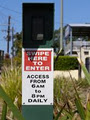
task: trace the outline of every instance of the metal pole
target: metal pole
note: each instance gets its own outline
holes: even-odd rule
[[[60,51],[58,52],[62,51],[63,47],[63,0],[61,0],[61,12],[60,25]]]
[[[13,68],[13,60],[14,54],[13,51],[14,53],[13,46],[13,41],[14,37],[13,39],[14,33],[14,28],[12,26],[12,50],[11,63],[11,71]]]
[[[13,46],[14,42],[14,28],[12,26],[12,57],[14,57],[14,50]]]
[[[9,47],[10,35],[10,21],[11,17],[9,15],[8,20],[8,27],[7,34],[8,32],[7,39],[7,52],[9,55]]]
[[[70,51],[70,55],[72,55],[73,47],[72,35],[72,28],[70,31],[70,46],[71,50]]]

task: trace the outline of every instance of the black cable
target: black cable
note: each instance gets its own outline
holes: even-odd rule
[[[10,9],[0,5],[1,8],[11,11],[16,13],[21,14],[20,12]]]

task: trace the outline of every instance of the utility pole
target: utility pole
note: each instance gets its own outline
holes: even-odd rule
[[[7,35],[8,33],[7,38],[7,52],[9,55],[9,42],[11,37],[10,36],[10,22],[11,16],[9,16],[8,19],[8,26]]]
[[[13,68],[13,63],[14,51],[13,47],[14,37],[14,28],[12,26],[12,50],[11,63],[11,71]]]
[[[14,37],[14,28],[12,26],[12,57],[14,57],[14,51],[13,47]]]
[[[61,0],[61,11],[60,24],[60,51],[58,52],[61,52],[63,48],[63,0]]]
[[[12,26],[12,50],[11,63],[11,71],[13,68],[13,63],[14,51],[13,47],[14,37],[14,28]]]

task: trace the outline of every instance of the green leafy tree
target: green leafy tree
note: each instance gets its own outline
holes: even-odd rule
[[[18,33],[17,32],[14,36],[14,47],[13,45],[14,49],[13,47],[14,51],[15,56],[20,57],[21,57],[21,53],[22,45],[22,32]]]
[[[59,48],[59,44],[60,36],[60,29],[56,30],[54,32],[54,48]]]
[[[14,36],[14,43],[13,47],[14,53],[14,63],[18,65],[20,64],[21,65],[22,51],[22,32],[18,33],[17,32]]]

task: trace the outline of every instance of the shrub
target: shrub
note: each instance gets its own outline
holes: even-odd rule
[[[17,66],[21,66],[22,60],[22,58],[20,57],[14,57],[13,60],[13,64]]]
[[[11,61],[10,58],[6,58],[8,59],[4,59],[3,62],[3,66],[5,66],[9,67],[11,65]]]
[[[1,84],[6,93],[7,93],[14,103],[15,102],[17,98],[17,104],[18,108],[21,108],[21,68],[19,67],[14,67],[11,71],[11,68],[9,67],[3,67],[3,69],[1,74],[1,78],[0,81],[1,79]]]
[[[57,61],[55,62],[55,66],[54,70],[71,70],[78,69],[78,61],[76,57],[64,56],[59,56]],[[54,61],[56,58],[55,56]]]

